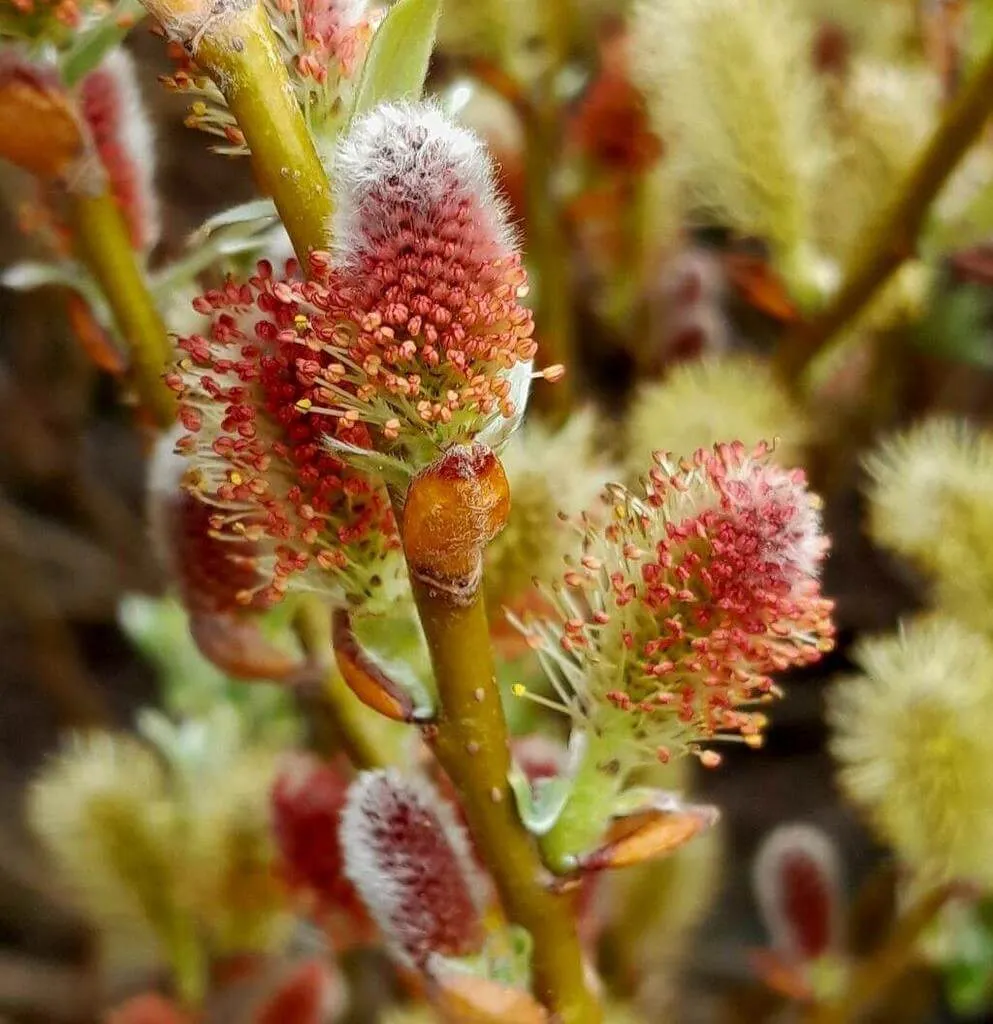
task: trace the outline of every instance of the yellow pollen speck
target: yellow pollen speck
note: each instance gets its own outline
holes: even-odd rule
[[[527,693],[526,688],[523,684],[517,683],[512,686],[512,694],[516,697],[522,697]]]

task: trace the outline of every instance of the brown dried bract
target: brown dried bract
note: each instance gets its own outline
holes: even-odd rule
[[[362,703],[388,718],[396,721],[411,722],[415,716],[415,707],[408,693],[386,675],[366,652],[362,650],[352,630],[348,611],[338,610],[333,615],[333,644],[336,663],[343,679],[349,688]]]
[[[319,680],[328,667],[289,654],[272,644],[261,632],[258,617],[251,612],[205,613],[190,610],[190,631],[201,653],[218,668],[230,675],[243,680],[264,680],[301,684]]]
[[[78,120],[66,94],[56,79],[27,64],[9,58],[0,61],[0,157],[44,179],[58,179],[66,176],[83,153],[84,141]]]
[[[444,1020],[453,1024],[493,1024],[512,1021],[516,1024],[547,1024],[549,1018],[546,1010],[526,992],[505,986],[490,980],[465,974],[442,975],[438,981],[435,996],[435,1004]]]
[[[99,369],[116,377],[122,377],[127,369],[127,363],[121,351],[93,315],[87,302],[77,294],[70,292],[66,300],[66,311],[70,326],[85,355]]]
[[[671,854],[713,825],[719,816],[714,808],[706,806],[686,805],[669,808],[649,808],[631,815],[615,818],[611,824],[604,843],[596,850],[581,859],[580,871],[594,871],[631,866]]]

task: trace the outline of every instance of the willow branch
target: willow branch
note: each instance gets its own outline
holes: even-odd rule
[[[438,695],[437,717],[425,732],[437,758],[457,790],[472,835],[497,888],[508,917],[529,932],[533,941],[532,965],[535,995],[565,1024],[597,1024],[601,1014],[595,998],[586,986],[583,957],[570,896],[549,891],[549,877],[536,845],[518,815],[509,782],[511,766],[509,733],[502,707],[481,582],[484,545],[504,526],[509,509],[509,487],[500,462],[485,446],[474,445],[451,451],[413,479],[403,509],[397,511],[415,599],[430,654]]]
[[[598,1024],[601,1015],[595,998],[586,986],[583,958],[570,897],[554,894],[545,887],[546,875],[536,847],[516,813],[507,777],[510,768],[509,737],[496,683],[493,653],[478,578],[473,594],[454,594],[422,579],[413,571],[415,600],[427,640],[440,700],[439,720],[427,730],[438,757],[460,795],[472,835],[494,879],[510,919],[529,931],[534,942],[533,967],[536,993],[564,1024]],[[299,254],[326,244],[331,206],[328,182],[288,85],[285,69],[276,59],[272,35],[259,8],[225,6],[211,16],[201,0],[145,0],[146,5],[174,36],[184,39],[197,60],[217,80],[248,142],[259,179],[270,184],[276,204]],[[468,515],[465,505],[452,511]]]
[[[279,216],[304,267],[308,267],[308,252],[327,247],[332,201],[329,181],[299,108],[272,30],[261,3],[255,0],[142,0],[149,11],[173,37],[178,39],[217,85],[246,140],[260,187],[273,199]]]
[[[859,316],[876,293],[915,252],[917,241],[931,205],[950,175],[979,135],[993,107],[993,52],[992,48],[970,80],[947,109],[943,119],[908,175],[899,194],[866,233],[867,240],[845,275],[840,289],[828,307],[785,339],[777,358],[779,370],[788,381],[796,381],[819,351],[841,330]]]
[[[130,354],[132,380],[142,406],[157,425],[166,428],[174,424],[176,413],[175,396],[164,383],[163,375],[172,357],[171,347],[165,325],[153,299],[131,243],[127,227],[113,196],[104,187],[90,191],[84,188],[67,194],[67,210],[73,245],[79,258],[99,284]]]
[[[335,738],[356,769],[370,769],[384,766],[384,759],[375,738],[366,726],[365,710],[360,701],[347,686],[338,668],[330,664],[319,690],[312,695],[313,702],[326,718]],[[330,661],[333,637],[330,612],[320,599],[308,595],[303,597],[294,619],[295,631],[309,660]]]
[[[571,896],[554,894],[547,887],[546,872],[534,843],[520,821],[508,781],[510,767],[509,736],[502,709],[483,597],[479,591],[463,606],[424,582],[414,582],[414,594],[431,655],[440,703],[438,722],[428,730],[433,750],[457,790],[472,835],[495,882],[509,918],[529,931],[533,942],[534,993],[565,1024],[597,1024],[601,1012],[587,986]]]

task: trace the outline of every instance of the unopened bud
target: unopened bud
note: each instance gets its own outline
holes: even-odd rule
[[[478,587],[484,546],[505,526],[510,506],[509,486],[501,463],[491,450],[483,445],[454,445],[438,460],[413,479],[407,495],[403,519],[403,545],[410,566],[416,576],[454,594],[469,598]]]

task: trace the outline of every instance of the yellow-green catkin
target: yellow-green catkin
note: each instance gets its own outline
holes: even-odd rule
[[[919,887],[964,880],[988,890],[993,884],[993,774],[985,769],[993,755],[993,643],[951,617],[935,616],[907,624],[895,634],[865,639],[856,647],[855,658],[863,674],[838,682],[829,698],[828,716],[832,731],[831,750],[839,764],[839,779],[845,793],[864,813],[880,838],[893,847],[901,861],[912,871]]]
[[[993,634],[993,480],[993,433],[949,418],[934,418],[887,440],[864,461],[871,481],[867,487],[869,531],[877,542],[913,562],[933,581],[933,597],[937,606],[979,629]]]
[[[712,357],[676,365],[662,382],[642,385],[631,406],[626,426],[628,475],[637,476],[650,462],[652,452],[661,449],[679,456],[689,456],[700,447],[710,449],[715,443],[738,440],[751,449],[761,441],[776,443],[775,458],[782,466],[795,467],[804,464],[804,447],[810,438],[810,426],[804,413],[775,376],[770,366],[758,357],[733,355]]]
[[[194,995],[195,975],[213,955],[270,949],[285,933],[284,899],[274,870],[275,854],[269,819],[269,794],[276,770],[275,751],[242,745],[236,729],[217,721],[189,722],[176,728],[156,714],[149,730],[157,741],[149,746],[130,736],[100,732],[72,738],[31,785],[28,804],[29,820],[82,909],[94,920],[110,958],[158,955],[171,965],[186,996]]]
[[[155,955],[157,940],[171,932],[175,920],[179,883],[175,870],[177,847],[176,821],[167,796],[167,782],[163,768],[151,751],[130,737],[96,733],[72,738],[57,757],[51,760],[29,790],[27,808],[29,823],[53,859],[66,886],[83,911],[94,920],[103,933],[105,952],[112,961],[144,962]]]
[[[768,241],[776,265],[797,300],[815,305],[832,282],[825,277],[822,257],[814,250],[816,201],[833,159],[826,131],[822,90],[810,58],[813,27],[790,0],[638,0],[630,18],[633,71],[647,98],[648,106],[693,207],[714,222]]]
[[[562,427],[554,431],[533,419],[514,435],[501,456],[511,490],[511,508],[506,526],[487,548],[484,578],[488,606],[496,615],[504,605],[512,607],[531,591],[534,578],[547,582],[561,573],[564,556],[574,548],[575,536],[561,525],[559,513],[572,517],[595,505],[604,484],[617,475],[613,465],[603,457],[602,427],[591,408],[576,412]]]

